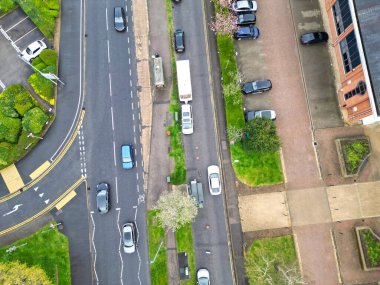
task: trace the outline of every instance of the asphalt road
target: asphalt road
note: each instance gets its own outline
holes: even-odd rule
[[[193,225],[194,238],[197,268],[207,268],[210,272],[212,284],[233,284],[226,226],[224,195],[212,196],[209,191],[207,177],[207,166],[214,164],[219,165],[218,157],[214,113],[214,107],[211,100],[209,74],[207,62],[204,28],[207,24],[204,20],[202,10],[203,1],[183,1],[179,4],[173,6],[174,29],[184,29],[186,49],[184,54],[177,55],[177,59],[189,59],[190,63],[193,97],[192,101],[194,122],[194,134],[183,137],[188,171],[188,179],[195,178],[203,183],[204,187],[205,205],[203,209],[199,209],[199,213]],[[222,188],[222,192],[228,190]],[[206,225],[210,226],[207,230]]]
[[[90,218],[91,228],[90,233],[92,246],[93,276],[94,284],[149,284],[149,273],[145,213],[145,198],[143,188],[143,175],[140,136],[141,129],[137,93],[136,63],[135,59],[134,38],[132,27],[131,1],[89,1],[87,5],[86,18],[86,46],[85,101],[86,117],[84,123],[83,134],[84,146],[82,150],[85,154],[82,162],[83,170],[87,174],[91,197],[90,202]],[[121,243],[121,227],[127,221],[136,221],[139,234],[137,252],[130,255],[124,254]],[[101,215],[96,211],[95,188],[98,183],[105,181],[111,185],[110,201],[111,207],[107,214]],[[131,170],[124,170],[121,166],[121,144],[133,143],[136,151],[136,167]],[[116,32],[113,26],[113,10],[115,6],[124,6],[127,16],[128,30],[122,33]]]

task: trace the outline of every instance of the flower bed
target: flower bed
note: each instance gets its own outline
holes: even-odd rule
[[[362,265],[365,271],[378,270],[380,269],[380,240],[379,236],[374,233],[371,228],[367,227],[357,227],[356,230]]]

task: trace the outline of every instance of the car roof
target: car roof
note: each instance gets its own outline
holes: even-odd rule
[[[207,168],[209,173],[219,173],[219,167],[215,165],[211,165]]]
[[[238,33],[245,34],[250,34],[251,32],[251,27],[239,27],[237,31]]]
[[[247,21],[252,21],[256,19],[256,17],[254,13],[241,13],[243,14],[239,14],[238,17],[242,22],[242,20]]]
[[[191,105],[187,104],[183,104],[181,107],[182,112],[191,112]]]
[[[122,154],[125,155],[130,155],[132,146],[128,144],[124,144],[126,145],[122,145]]]
[[[36,50],[38,48],[42,46],[40,45],[39,41],[36,41],[32,43],[27,47],[32,50]]]
[[[261,87],[259,88],[264,87],[270,87],[271,85],[271,81],[269,80],[257,80],[256,82],[257,86]]]
[[[250,8],[249,1],[245,0],[241,0],[243,1],[237,1],[236,3],[236,7],[239,8]]]

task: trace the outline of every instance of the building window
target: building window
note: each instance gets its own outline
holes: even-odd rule
[[[364,95],[366,92],[366,85],[364,81],[360,81],[355,89],[354,89],[349,92],[344,94],[344,100],[347,100],[356,95]]]
[[[344,67],[345,73],[349,72],[360,64],[361,62],[356,39],[354,32],[352,31],[349,35],[340,42],[340,48]]]
[[[352,19],[350,10],[348,0],[337,0],[333,6],[332,9],[335,22],[336,31],[338,36],[342,33],[343,33],[346,28],[352,23]]]

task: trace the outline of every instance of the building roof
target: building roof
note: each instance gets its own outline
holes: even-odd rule
[[[373,98],[377,110],[377,114],[380,114],[380,34],[379,30],[380,22],[380,0],[354,0],[355,8],[364,51],[373,94]]]

